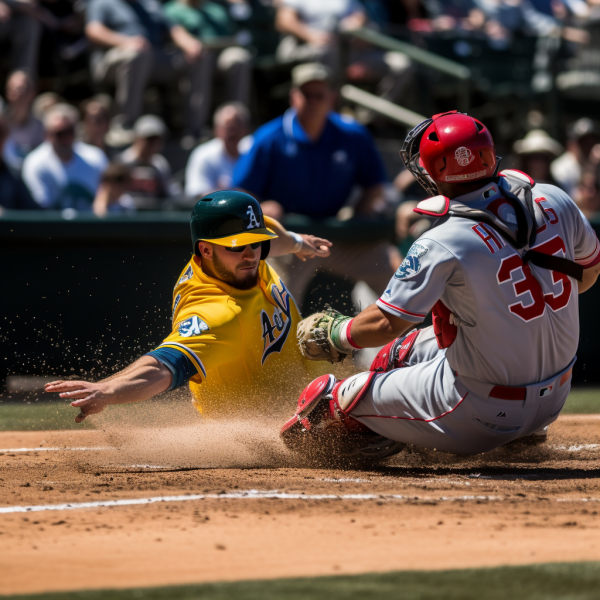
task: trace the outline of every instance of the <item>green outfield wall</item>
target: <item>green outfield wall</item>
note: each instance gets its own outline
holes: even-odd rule
[[[140,213],[130,216],[98,218],[91,215],[64,218],[61,213],[5,212],[0,218],[0,267],[2,271],[0,323],[0,382],[10,375],[62,375],[101,376],[121,367],[158,344],[170,330],[172,291],[175,281],[191,255],[189,215],[180,212]],[[341,221],[334,219],[315,221],[299,216],[291,216],[284,222],[288,228],[299,233],[309,232],[336,241],[372,241],[393,239],[393,221]],[[600,338],[600,320],[596,315],[600,299],[600,285],[581,297],[581,341],[576,373],[577,383],[598,382],[600,377],[595,365],[595,340]],[[323,286],[317,297],[324,303],[341,288]]]

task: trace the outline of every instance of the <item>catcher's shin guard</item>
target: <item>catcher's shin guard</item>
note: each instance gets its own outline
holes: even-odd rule
[[[361,456],[375,458],[384,458],[400,452],[405,445],[380,436],[348,414],[358,404],[368,391],[376,374],[375,372],[364,372],[338,382],[333,375],[324,375],[313,381],[301,394],[295,415],[285,423],[281,430],[280,435],[287,447],[293,450],[311,452],[321,444],[330,452],[336,451],[340,457]]]

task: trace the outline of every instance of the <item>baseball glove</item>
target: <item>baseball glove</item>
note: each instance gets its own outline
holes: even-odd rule
[[[304,319],[298,324],[297,333],[298,342],[302,353],[305,358],[316,361],[325,360],[335,363],[343,361],[346,356],[352,353],[335,344],[339,337],[339,332],[344,324],[348,322],[351,318],[343,315],[326,304],[324,312],[316,313]]]

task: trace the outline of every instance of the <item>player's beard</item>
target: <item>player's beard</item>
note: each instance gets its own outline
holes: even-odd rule
[[[247,290],[255,287],[258,283],[258,265],[255,271],[247,271],[243,276],[239,276],[235,273],[231,271],[222,263],[215,252],[213,255],[213,267],[215,272],[219,278],[233,287],[240,290]]]

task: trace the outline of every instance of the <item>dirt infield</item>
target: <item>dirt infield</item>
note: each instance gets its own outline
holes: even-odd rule
[[[456,568],[561,561],[600,560],[600,415],[562,417],[552,428],[548,444],[534,449],[507,449],[470,459],[408,449],[383,467],[369,470],[308,469],[293,461],[277,440],[276,428],[244,423],[206,426],[182,424],[165,428],[141,427],[124,429],[105,427],[107,431],[0,433],[0,590],[2,594],[57,590],[164,585],[195,582],[411,569]]]

